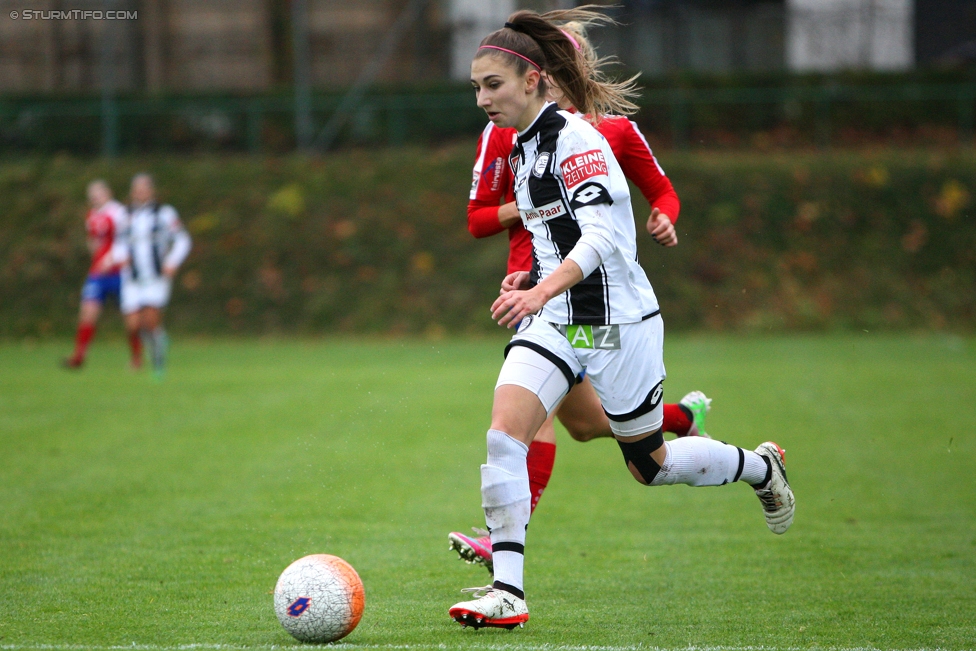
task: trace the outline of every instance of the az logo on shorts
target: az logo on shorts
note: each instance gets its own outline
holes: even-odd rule
[[[566,336],[573,348],[594,349],[620,350],[620,334],[618,325],[591,326],[587,325],[567,325]]]

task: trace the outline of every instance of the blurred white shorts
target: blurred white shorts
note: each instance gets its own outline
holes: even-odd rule
[[[124,275],[122,280],[120,307],[123,314],[129,314],[135,312],[144,307],[150,307],[160,309],[164,308],[168,303],[171,291],[171,280],[167,278],[160,278],[147,281],[138,281]]]

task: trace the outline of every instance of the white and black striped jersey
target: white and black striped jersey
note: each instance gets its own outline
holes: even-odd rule
[[[139,282],[149,282],[161,278],[163,269],[168,266],[178,267],[189,254],[192,244],[190,236],[181,222],[176,211],[172,206],[150,203],[142,205],[130,207],[128,227],[116,241],[116,246],[120,248],[115,255],[116,259],[128,260],[128,264],[125,270],[126,277]]]
[[[600,325],[634,323],[658,311],[658,303],[651,285],[637,260],[636,233],[628,183],[606,140],[584,119],[548,103],[529,127],[518,135],[510,160],[515,176],[516,201],[525,227],[531,234],[533,245],[532,282],[538,283],[556,269],[586,233],[588,241],[598,241],[602,264],[579,283],[547,303],[540,314],[541,319],[558,324]]]

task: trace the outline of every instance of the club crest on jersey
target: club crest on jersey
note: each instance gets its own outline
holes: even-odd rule
[[[544,175],[548,168],[551,154],[548,152],[544,152],[539,155],[533,168],[533,175],[540,179]]]
[[[299,617],[310,607],[311,599],[307,597],[299,597],[288,606],[287,610],[287,614],[292,617]]]
[[[522,212],[526,222],[530,222],[539,219],[546,221],[553,218],[561,216],[566,214],[566,208],[562,201],[558,201],[538,207]]]
[[[608,166],[602,150],[597,149],[568,157],[560,166],[565,184],[570,189],[595,176],[608,175]]]
[[[520,165],[519,165],[521,158],[520,154],[515,150],[509,155],[509,164],[514,173],[518,172]]]

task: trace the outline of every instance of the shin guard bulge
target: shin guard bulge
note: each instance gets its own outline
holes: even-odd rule
[[[492,429],[487,433],[488,453],[487,463],[481,466],[482,482],[482,499],[487,527],[490,531],[495,580],[494,586],[524,599],[523,579],[524,547],[527,527],[531,512],[531,494],[526,463],[528,447],[501,431]]]

